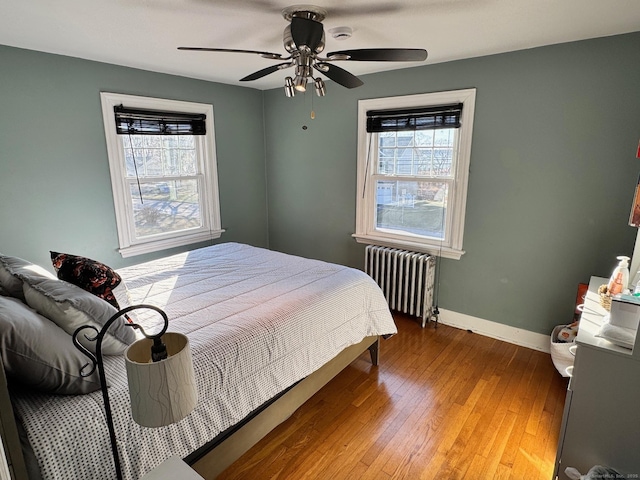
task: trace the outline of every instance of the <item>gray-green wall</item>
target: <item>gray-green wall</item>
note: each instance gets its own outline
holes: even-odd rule
[[[49,262],[48,251],[55,250],[89,256],[116,267],[163,255],[167,252],[124,260],[117,251],[118,243],[99,92],[103,91],[207,103],[214,106],[215,134],[219,179],[222,226],[227,230],[220,241],[239,241],[260,246],[268,245],[264,157],[263,94],[258,90],[225,85],[54,55],[0,46],[0,252],[25,258],[41,264]]]
[[[362,99],[476,87],[477,94],[464,241],[465,254],[461,260],[441,261],[439,307],[539,333],[549,333],[553,325],[570,322],[578,283],[588,281],[591,275],[609,276],[618,255],[632,253],[636,230],[627,224],[640,164],[635,154],[640,136],[640,37],[638,33],[364,76],[365,85],[351,91],[329,83],[325,98],[312,100],[316,118],[310,120],[311,96],[286,99],[280,88],[265,93],[270,246],[274,249],[361,267],[365,249],[350,237],[355,227],[356,144],[357,100]]]
[[[265,92],[0,46],[0,252],[46,264],[50,248],[94,257],[116,267],[163,255],[159,254],[124,260],[117,252],[117,238],[99,97],[100,90],[208,103],[214,105],[222,223],[227,230],[219,241],[238,241],[358,267],[362,266],[364,247],[351,238],[355,224],[356,146],[357,101],[361,99],[476,87],[477,95],[464,247],[467,253],[459,260],[441,261],[439,307],[539,333],[548,333],[553,325],[570,321],[577,285],[594,274],[608,276],[615,264],[615,255],[632,253],[636,230],[626,225],[640,165],[634,154],[640,137],[640,33],[364,76],[365,86],[350,91],[329,82],[326,98],[299,97],[287,99],[280,88]]]

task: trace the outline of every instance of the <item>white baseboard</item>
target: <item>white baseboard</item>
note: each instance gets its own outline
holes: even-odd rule
[[[439,309],[440,313],[439,318],[439,322],[446,325],[466,330],[470,330],[475,333],[547,353],[550,353],[550,335],[545,335],[490,321],[460,313],[443,309]]]

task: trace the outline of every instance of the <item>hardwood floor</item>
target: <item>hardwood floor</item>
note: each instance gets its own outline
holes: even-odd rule
[[[380,367],[372,366],[367,355],[363,355],[342,372],[283,423],[226,470],[219,479],[266,479],[411,479],[551,479],[567,384],[554,368],[549,355],[443,325],[434,330],[433,323],[423,330],[414,319],[397,314],[398,335],[382,342]]]

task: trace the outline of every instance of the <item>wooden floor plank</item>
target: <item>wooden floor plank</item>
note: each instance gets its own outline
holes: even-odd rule
[[[443,325],[435,329],[431,323],[423,330],[414,318],[395,314],[399,334],[381,343],[381,366],[373,367],[365,354],[355,361],[278,427],[220,475],[219,479],[279,480],[302,479],[361,480],[420,479],[549,479],[552,472],[567,383],[557,372],[546,354]]]

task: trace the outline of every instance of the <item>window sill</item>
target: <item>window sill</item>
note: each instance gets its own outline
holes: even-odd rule
[[[423,253],[427,253],[444,258],[459,260],[466,251],[438,245],[427,245],[423,243],[415,242],[408,240],[391,239],[384,237],[360,234],[353,234],[352,237],[359,243],[376,245],[403,249]]]
[[[216,239],[226,230],[222,229],[203,232],[196,234],[165,239],[147,242],[120,248],[119,252],[123,258],[126,258],[167,249],[205,241]]]

